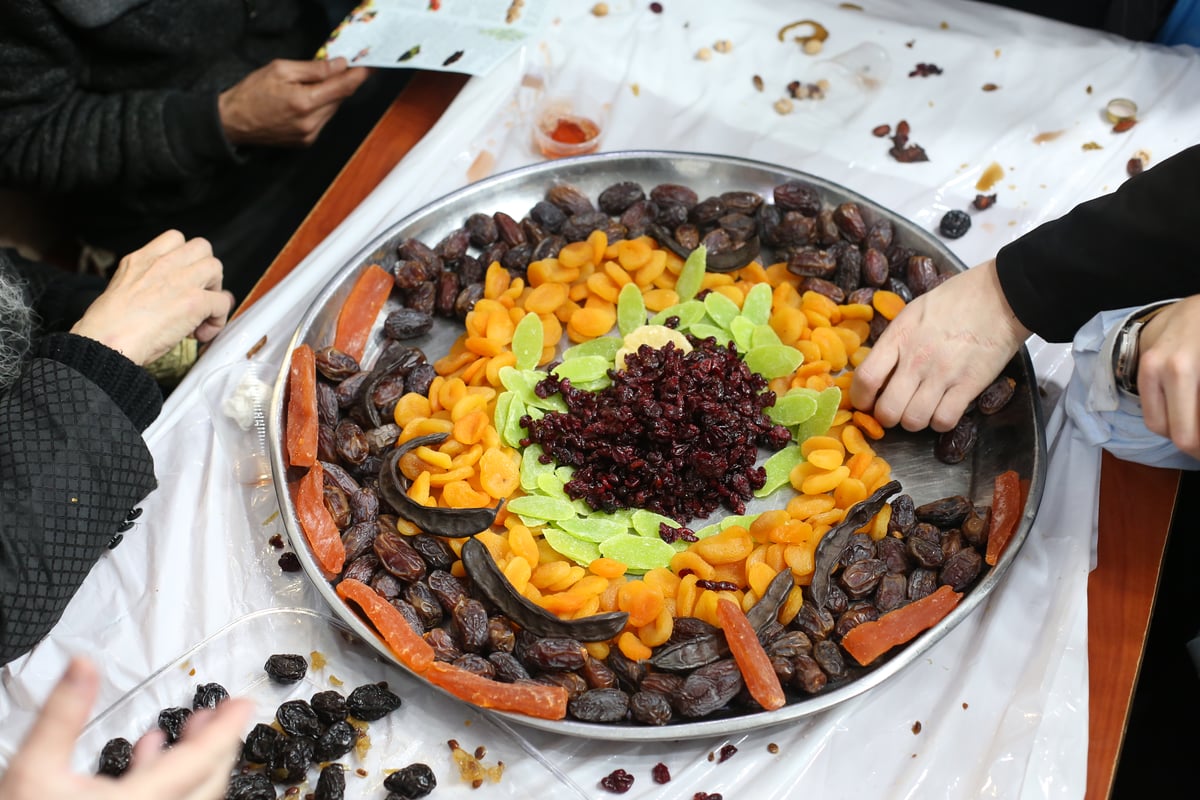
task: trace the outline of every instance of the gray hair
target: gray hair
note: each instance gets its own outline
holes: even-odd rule
[[[22,281],[7,269],[0,268],[0,392],[6,391],[19,377],[30,346],[33,327],[33,314],[25,299]]]

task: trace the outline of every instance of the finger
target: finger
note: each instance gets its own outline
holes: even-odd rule
[[[1138,381],[1138,392],[1142,410],[1143,422],[1148,430],[1166,438],[1169,434],[1164,388],[1157,372],[1143,368],[1139,370]]]
[[[213,258],[211,244],[205,239],[200,237],[189,240],[174,250],[164,254],[157,258],[154,263],[157,268],[165,270],[181,270],[209,259]]]
[[[139,767],[144,768],[155,762],[163,756],[165,752],[166,734],[161,730],[157,728],[146,733],[134,744],[131,763],[132,767]]]
[[[219,796],[219,789],[227,783],[240,743],[240,734],[250,718],[254,705],[245,699],[225,700],[196,730],[186,730],[178,743],[147,768],[133,769],[128,774],[130,796],[163,797],[203,797],[205,792]]]
[[[233,308],[234,300],[233,294],[227,291],[217,292],[213,301],[212,312],[209,317],[196,328],[192,336],[200,343],[206,343],[212,340],[225,327],[229,314]]]
[[[164,232],[152,240],[136,252],[142,253],[153,259],[160,257],[184,245],[187,240],[180,231],[172,229]]]
[[[883,390],[876,399],[872,413],[883,427],[892,427],[901,422],[901,418],[920,385],[920,378],[913,370],[899,364],[893,372]]]
[[[929,426],[936,432],[944,432],[955,428],[973,397],[972,391],[968,388],[961,385],[954,385],[942,397],[933,414]]]
[[[267,66],[279,79],[290,82],[304,83],[319,82],[346,70],[347,64],[345,58],[339,58],[332,60],[299,60],[277,59]]]
[[[1197,380],[1190,370],[1182,375],[1173,375],[1166,387],[1165,397],[1168,427],[1170,439],[1182,451],[1193,454],[1200,450],[1200,432],[1197,427]]]
[[[878,395],[893,373],[898,361],[898,350],[891,344],[889,339],[881,337],[867,357],[854,372],[850,390],[850,397],[853,407],[869,411],[876,405]]]
[[[368,77],[366,70],[362,68],[353,68],[334,75],[318,83],[314,83],[309,86],[310,92],[309,101],[315,107],[321,107],[336,106],[355,92]]]
[[[69,770],[74,744],[84,727],[97,695],[99,679],[95,667],[88,660],[76,657],[72,659],[62,677],[49,696],[15,760],[40,762],[45,771]]]
[[[934,414],[946,392],[946,386],[936,377],[927,376],[915,390],[904,409],[900,422],[904,429],[913,432],[922,430],[928,427]]]

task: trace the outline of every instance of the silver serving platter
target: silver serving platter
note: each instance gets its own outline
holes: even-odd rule
[[[1018,383],[1017,395],[1001,413],[981,418],[978,442],[967,459],[956,465],[946,465],[933,458],[934,433],[892,430],[874,446],[891,465],[904,490],[919,504],[955,494],[965,495],[978,505],[991,503],[994,477],[1011,468],[1029,482],[1028,499],[1018,528],[997,565],[985,574],[946,618],[865,674],[833,690],[789,704],[778,710],[672,723],[663,727],[540,720],[513,713],[500,714],[512,722],[561,734],[601,740],[652,741],[718,736],[779,724],[823,711],[884,683],[922,655],[984,601],[1010,568],[1031,528],[1043,493],[1047,458],[1043,419],[1032,362],[1024,347],[1006,370]],[[305,342],[315,349],[331,344],[339,311],[359,272],[372,263],[387,262],[401,242],[412,236],[432,246],[474,213],[503,211],[519,221],[554,183],[572,183],[594,200],[606,186],[629,179],[648,189],[660,183],[680,183],[695,189],[701,198],[733,190],[755,191],[769,200],[776,185],[791,179],[805,180],[817,188],[827,206],[849,201],[858,202],[869,225],[874,219],[889,218],[896,228],[896,241],[932,257],[941,273],[961,272],[966,267],[934,235],[863,196],[821,178],[770,164],[727,156],[655,151],[630,151],[592,155],[538,164],[499,174],[446,195],[393,224],[336,273],[301,318],[286,352]],[[284,524],[302,566],[332,610],[386,658],[400,665],[368,624],[343,603],[314,560],[295,515],[283,453],[285,392],[289,364],[285,361],[276,382],[269,420],[271,466]],[[431,361],[445,354],[462,329],[458,321],[439,320],[431,333],[411,342],[425,351]],[[371,364],[381,345],[378,335],[368,348],[364,363]],[[393,297],[384,313],[399,305]]]

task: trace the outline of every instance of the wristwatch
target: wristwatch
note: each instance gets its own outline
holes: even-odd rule
[[[1114,343],[1112,358],[1112,368],[1114,380],[1118,389],[1134,396],[1138,395],[1137,381],[1139,356],[1140,333],[1145,324],[1159,312],[1173,301],[1168,301],[1145,308],[1142,312],[1126,321],[1118,333]]]

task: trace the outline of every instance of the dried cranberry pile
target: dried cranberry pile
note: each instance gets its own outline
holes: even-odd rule
[[[763,411],[776,401],[765,380],[743,364],[732,345],[723,348],[711,340],[693,341],[695,349],[687,354],[669,344],[657,350],[645,345],[626,358],[624,371],[610,371],[612,386],[597,392],[581,391],[551,376],[537,386],[539,394],[561,392],[569,412],[547,414],[541,420],[521,419],[530,434],[525,443],[537,442],[545,449],[545,458],[577,469],[565,488],[570,497],[585,499],[593,509],[610,512],[622,507],[648,509],[683,522],[706,516],[722,504],[738,515],[744,513],[744,503],[765,481],[765,471],[755,465],[759,445],[776,451],[790,443],[790,431],[767,418]]]

